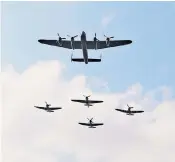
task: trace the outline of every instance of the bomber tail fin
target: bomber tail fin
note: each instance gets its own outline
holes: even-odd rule
[[[90,58],[89,57],[88,62],[101,62],[101,57],[100,59],[96,59]]]
[[[78,62],[84,62],[84,59],[82,58],[71,58],[71,61]],[[89,57],[88,62],[101,62],[101,59],[96,59],[90,58]]]
[[[78,62],[84,62],[84,59],[82,58],[71,58],[71,61]]]
[[[88,62],[101,62],[102,58],[101,60],[102,56],[102,54],[101,54],[99,59],[90,58],[89,57]]]

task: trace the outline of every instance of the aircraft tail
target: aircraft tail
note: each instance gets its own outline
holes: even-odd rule
[[[84,59],[82,58],[72,58],[71,61],[78,62],[84,62]],[[101,59],[96,59],[90,58],[89,57],[88,62],[101,62]]]
[[[84,106],[93,106],[93,104],[89,104],[85,103]]]
[[[82,58],[72,58],[71,61],[80,62],[84,62],[84,59]]]
[[[129,113],[127,114],[126,115],[134,116],[133,115],[135,114]]]
[[[71,56],[71,61],[80,62],[85,62],[84,59],[85,58],[72,58],[73,54]],[[101,62],[102,55],[101,54],[99,59],[88,58],[88,62]]]
[[[90,58],[89,57],[88,62],[101,62],[101,59],[96,59]]]
[[[55,112],[53,110],[49,110],[46,112]]]
[[[96,59],[90,58],[89,57],[88,62],[101,62],[102,55],[101,54],[99,59]]]

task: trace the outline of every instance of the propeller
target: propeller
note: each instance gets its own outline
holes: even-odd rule
[[[87,97],[87,98],[91,96],[91,95],[88,96],[82,95],[86,98]]]
[[[110,37],[108,37],[105,35],[103,36],[107,38],[105,39],[109,41],[111,38],[114,38],[114,36]]]
[[[66,35],[71,38],[72,41],[74,41],[74,37],[75,38],[79,35],[73,36],[71,37],[70,35]]]
[[[96,37],[96,32],[95,34],[94,41],[99,41]]]
[[[46,106],[50,106],[52,105],[48,104],[45,100]]]
[[[65,39],[67,38],[62,38],[59,34],[58,32],[57,34],[59,38],[59,41],[63,40],[61,39]]]
[[[130,107],[127,103],[128,108],[132,108],[134,107]]]
[[[92,119],[93,121],[93,118],[89,119],[90,118],[87,118],[91,124],[92,123],[93,123]]]

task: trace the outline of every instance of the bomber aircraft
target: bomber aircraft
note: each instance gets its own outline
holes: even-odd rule
[[[79,62],[83,62],[86,64],[88,64],[88,62],[101,62],[101,56],[99,59],[89,58],[88,57],[88,49],[96,49],[94,50],[107,48],[119,46],[130,44],[133,42],[130,40],[110,40],[115,37],[108,37],[104,35],[106,38],[106,40],[105,41],[101,41],[96,38],[96,32],[94,39],[91,41],[87,41],[86,38],[86,33],[83,31],[80,38],[82,40],[80,40],[75,41],[74,39],[79,36],[78,35],[70,37],[72,36],[67,35],[72,39],[70,40],[63,40],[67,38],[62,38],[58,33],[58,40],[53,40],[39,39],[38,42],[49,45],[54,46],[70,49],[81,49],[83,53],[83,58],[72,58],[72,55],[71,57],[71,61]]]
[[[83,95],[85,98],[85,100],[72,99],[71,101],[75,102],[84,103],[84,106],[88,106],[89,109],[89,106],[93,106],[93,104],[97,103],[101,103],[104,101],[96,100],[89,100],[90,95],[88,96]]]
[[[134,115],[136,113],[141,113],[145,111],[141,110],[137,110],[133,111],[130,109],[134,108],[129,106],[128,105],[127,103],[128,109],[129,110],[118,109],[114,109],[121,112],[126,113],[126,115]]]
[[[60,107],[51,107],[50,108],[51,104],[48,104],[46,101],[45,104],[46,102],[46,107],[37,106],[33,106],[39,109],[42,109],[48,112],[55,112],[53,110],[63,109]]]
[[[93,118],[89,119],[87,118],[89,121],[89,123],[79,123],[80,125],[89,126],[89,128],[96,128],[96,126],[99,126],[104,124],[102,123],[95,123],[91,120],[93,120]]]

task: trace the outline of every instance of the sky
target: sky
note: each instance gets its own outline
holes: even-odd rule
[[[169,2],[2,2],[1,15],[1,55],[2,71],[0,79],[3,83],[2,91],[3,107],[3,130],[2,138],[4,162],[34,161],[53,162],[59,161],[66,162],[79,162],[83,161],[102,162],[125,162],[129,161],[138,162],[165,162],[174,162],[175,143],[174,139],[175,133],[175,128],[173,124],[175,120],[175,101],[174,97],[175,87],[174,62],[175,45],[174,47],[175,27],[175,2]],[[98,40],[105,40],[103,35],[112,36],[117,40],[127,39],[134,41],[130,45],[100,50],[88,50],[89,57],[98,58],[102,53],[102,63],[89,63],[89,64],[70,62],[72,50],[49,46],[38,43],[38,39],[57,39],[57,32],[63,37],[67,35],[80,35],[82,31],[86,32],[87,40],[92,40],[96,31]],[[83,94],[87,95],[92,94],[91,99],[105,100],[103,104],[98,104],[88,109],[81,104],[70,102],[71,98],[83,99]],[[126,109],[126,103],[138,109],[143,109],[145,113],[130,118],[124,114],[118,113],[114,109],[118,107]],[[44,100],[55,106],[62,106],[63,109],[50,114],[33,108],[34,105],[44,105]],[[77,121],[86,122],[87,117],[94,117],[94,122],[104,122],[104,126],[93,130],[78,125]],[[74,50],[74,57],[82,57],[82,50]]]
[[[175,53],[174,40],[175,34],[174,30],[175,26],[174,17],[175,13],[174,2],[3,2],[2,7],[2,60],[3,66],[11,62],[18,71],[22,71],[35,62],[42,60],[49,60],[56,59],[65,63],[69,70],[65,72],[68,79],[77,74],[84,74],[90,77],[97,76],[109,83],[110,91],[117,91],[124,90],[127,86],[136,82],[142,83],[147,91],[161,85],[170,86],[175,89],[174,85],[175,79],[174,74],[174,51]],[[113,36],[117,39],[129,39],[133,41],[131,45],[108,49],[98,50],[100,51],[89,50],[90,57],[98,58],[102,53],[102,63],[96,64],[91,63],[87,65],[76,63],[71,63],[70,58],[72,50],[63,49],[55,47],[50,47],[37,42],[38,39],[57,39],[57,33],[64,37],[68,34],[73,36],[81,33],[83,30],[86,32],[88,40],[92,40],[96,31],[98,39],[103,40],[105,39],[103,35]],[[82,57],[81,49],[74,52],[74,57]]]

